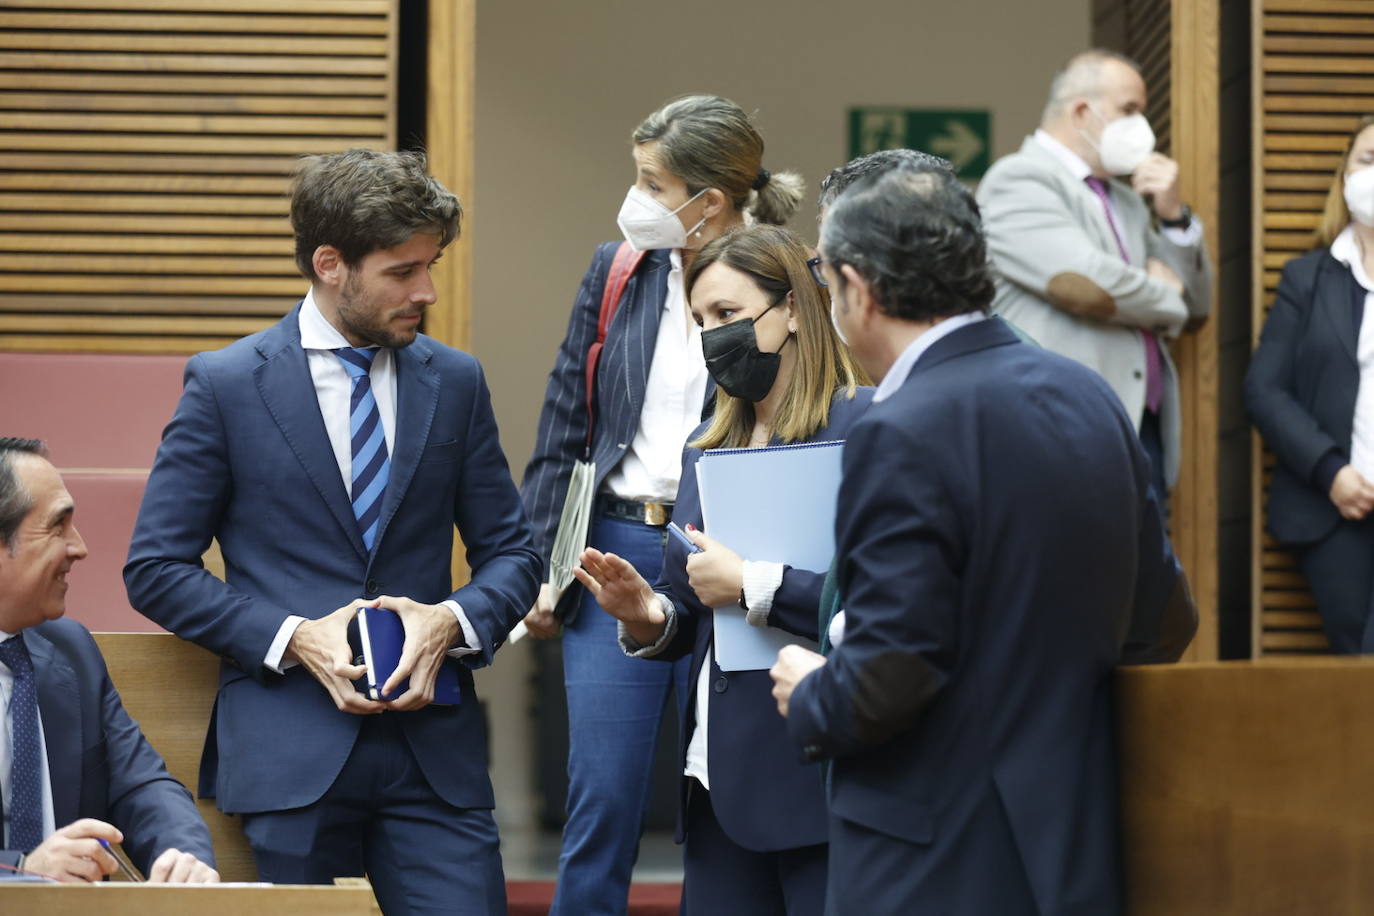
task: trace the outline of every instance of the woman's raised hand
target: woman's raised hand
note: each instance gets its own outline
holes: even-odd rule
[[[648,583],[629,562],[614,554],[605,553],[588,546],[580,556],[581,567],[574,570],[574,575],[606,612],[625,623],[631,637],[642,645],[652,644],[662,633],[667,619],[659,600]]]

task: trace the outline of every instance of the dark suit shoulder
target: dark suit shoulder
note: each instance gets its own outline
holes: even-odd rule
[[[89,666],[97,667],[103,671],[105,664],[98,646],[89,630],[82,624],[66,618],[60,618],[42,623],[30,628],[31,632],[47,640],[64,656],[70,659],[76,659]]]
[[[1283,266],[1280,285],[1295,285],[1300,288],[1307,289],[1311,287],[1320,273],[1333,267],[1342,272],[1347,271],[1344,266],[1330,255],[1329,247],[1319,247],[1291,259]]]
[[[446,344],[424,334],[419,334],[410,346],[419,348],[414,352],[427,354],[437,369],[456,369],[466,372],[482,372],[480,361],[471,353]]]
[[[97,648],[94,639],[90,631],[82,624],[74,620],[64,617],[54,620],[46,621],[31,628],[33,632],[37,633],[55,644]]]

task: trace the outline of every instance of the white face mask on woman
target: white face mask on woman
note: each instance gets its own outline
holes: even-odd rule
[[[1353,219],[1366,226],[1374,227],[1374,167],[1367,167],[1346,175],[1344,181],[1344,197],[1348,208]]]
[[[1099,140],[1095,141],[1085,133],[1084,138],[1097,150],[1104,171],[1112,175],[1127,175],[1133,173],[1154,151],[1156,139],[1151,127],[1144,114],[1138,113],[1106,122]],[[1106,121],[1096,110],[1089,108],[1101,120]]]
[[[706,222],[704,217],[689,230],[685,229],[676,214],[708,190],[703,189],[675,209],[671,210],[635,186],[630,186],[617,218],[617,223],[627,241],[638,251],[657,249],[680,249],[686,246],[687,236],[701,227]]]

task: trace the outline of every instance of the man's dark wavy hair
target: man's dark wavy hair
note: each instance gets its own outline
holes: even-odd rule
[[[861,156],[833,169],[821,180],[818,201],[818,210],[824,210],[841,194],[855,183],[895,169],[928,167],[946,170],[952,174],[956,172],[954,165],[944,158],[913,149],[899,148],[878,151]]]
[[[856,183],[838,197],[830,207],[822,229],[821,251],[836,273],[846,263],[867,281],[881,310],[892,317],[921,322],[987,309],[995,292],[979,210],[971,192],[948,170],[919,165],[898,168]]]

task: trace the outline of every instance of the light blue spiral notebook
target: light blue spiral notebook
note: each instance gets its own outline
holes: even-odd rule
[[[834,552],[834,523],[844,441],[833,441],[752,449],[722,449],[705,451],[695,465],[706,534],[750,560],[781,562],[796,568],[824,573],[829,568]],[[738,604],[715,610],[715,651],[717,664],[724,671],[769,669],[782,646],[795,643],[815,651],[816,643],[775,628],[752,626]]]

